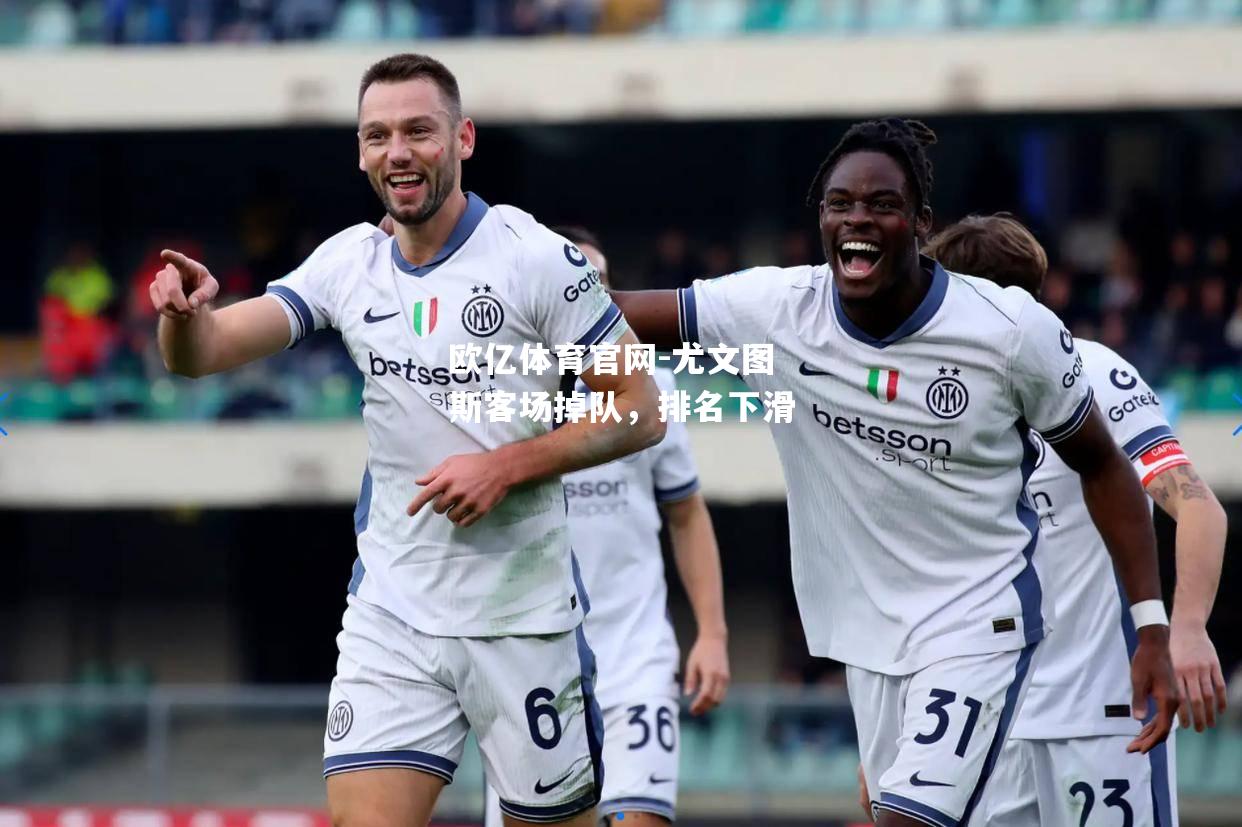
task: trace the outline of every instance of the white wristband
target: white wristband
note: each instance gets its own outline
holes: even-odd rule
[[[1129,608],[1136,629],[1150,625],[1169,625],[1169,621],[1163,601],[1157,599],[1151,599],[1136,603]]]

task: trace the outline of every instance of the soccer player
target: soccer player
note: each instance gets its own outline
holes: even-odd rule
[[[983,824],[975,812],[1022,696],[1037,645],[1049,627],[1038,570],[1032,564],[1040,520],[1025,486],[1038,456],[1028,433],[1037,430],[1081,477],[1085,500],[1140,620],[1132,666],[1131,714],[1146,719],[1154,696],[1154,716],[1128,748],[1146,752],[1166,738],[1177,703],[1164,620],[1150,612],[1161,594],[1153,532],[1142,489],[1096,408],[1073,338],[1056,317],[1023,291],[948,272],[919,253],[919,243],[930,228],[932,170],[924,149],[936,136],[916,120],[887,119],[854,124],[826,158],[814,179],[808,202],[817,205],[826,265],[786,268],[760,267],[675,290],[613,294],[639,339],[661,346],[770,343],[775,351],[773,375],[750,374],[753,391],[793,390],[796,405],[792,423],[772,427],[790,495],[792,575],[811,654],[844,662],[874,813],[883,826]]]
[[[478,734],[487,773],[502,797],[506,822],[593,825],[600,787],[602,722],[593,691],[594,662],[581,630],[586,599],[574,570],[560,474],[619,458],[657,443],[663,436],[654,381],[649,374],[601,375],[584,358],[580,378],[593,392],[612,392],[621,421],[581,419],[556,429],[529,416],[453,420],[454,391],[482,391],[486,403],[529,392],[555,393],[563,378],[555,365],[543,374],[519,369],[521,347],[637,342],[579,250],[520,210],[488,204],[460,188],[461,163],[475,152],[475,125],[462,114],[458,84],[448,68],[426,56],[405,54],[378,61],[362,77],[359,99],[358,162],[397,227],[394,239],[368,223],[351,227],[323,243],[297,270],[271,284],[266,295],[216,310],[209,306],[218,284],[203,265],[171,250],[150,291],[160,313],[159,340],[166,363],[176,373],[193,377],[223,371],[292,346],[317,328],[336,327],[365,379],[363,415],[370,453],[355,516],[358,556],[349,585],[326,731],[324,768],[332,820],[343,827],[408,827],[427,824],[440,788],[452,779],[469,727]],[[450,347],[463,344],[511,346],[513,358],[494,375],[453,365]]]
[[[571,537],[591,605],[583,629],[600,665],[596,693],[603,711],[605,780],[598,814],[611,823],[622,813],[625,827],[668,824],[674,819],[679,765],[678,647],[666,610],[667,589],[659,539],[661,512],[668,523],[673,556],[695,616],[698,636],[687,657],[684,689],[695,695],[690,708],[693,714],[704,713],[722,702],[730,679],[719,555],[711,520],[702,494],[685,424],[670,421],[662,444],[611,463],[564,476]],[[582,228],[566,227],[555,230],[579,247],[608,287],[607,262],[597,237]],[[500,812],[495,794],[489,787],[485,827],[500,827]],[[661,389],[670,393],[676,388],[673,372],[659,367],[654,374]]]
[[[1040,661],[1012,731],[994,787],[984,799],[988,825],[1075,827],[1102,819],[1144,827],[1172,827],[1178,823],[1171,739],[1143,756],[1125,754],[1125,747],[1141,726],[1130,717],[1128,668],[1135,638],[1125,594],[1116,580],[1103,538],[1092,523],[1075,472],[1032,433],[1039,451],[1029,487],[1045,540],[1035,564],[1056,606],[1057,628],[1041,646]],[[1219,659],[1206,630],[1221,572],[1227,528],[1225,512],[1186,456],[1162,412],[1160,401],[1133,366],[1102,344],[1074,340],[1113,439],[1128,456],[1147,493],[1177,522],[1176,547],[1177,578],[1170,635],[1172,659],[1183,701],[1179,713],[1183,726],[1213,726],[1227,699]],[[971,216],[939,233],[923,251],[951,271],[972,273],[1005,287],[1018,286],[1038,298],[1047,268],[1046,253],[1030,232],[1012,216]]]

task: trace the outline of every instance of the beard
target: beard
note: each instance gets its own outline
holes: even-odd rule
[[[426,176],[427,192],[422,203],[413,207],[398,207],[392,203],[388,189],[384,180],[372,180],[372,185],[388,213],[395,222],[407,226],[415,226],[423,224],[435,216],[456,186],[455,157],[448,157],[440,167]]]

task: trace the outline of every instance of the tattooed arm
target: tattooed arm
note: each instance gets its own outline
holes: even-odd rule
[[[1210,488],[1198,475],[1191,464],[1187,463],[1163,470],[1145,487],[1157,504],[1176,521],[1176,585],[1173,606],[1170,646],[1182,700],[1179,717],[1184,728],[1192,721],[1197,731],[1215,724],[1216,714],[1224,711],[1226,690],[1218,657],[1206,630],[1206,624],[1215,600],[1222,566],[1227,529],[1226,515]]]

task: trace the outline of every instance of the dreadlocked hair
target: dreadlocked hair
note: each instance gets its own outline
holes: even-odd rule
[[[937,137],[933,130],[919,120],[891,118],[860,122],[851,126],[821,164],[812,182],[807,198],[807,206],[816,206],[823,197],[822,191],[825,180],[840,159],[847,154],[857,151],[875,151],[887,154],[901,165],[914,192],[917,207],[921,208],[929,202],[933,179],[933,170],[924,148],[937,143]]]

